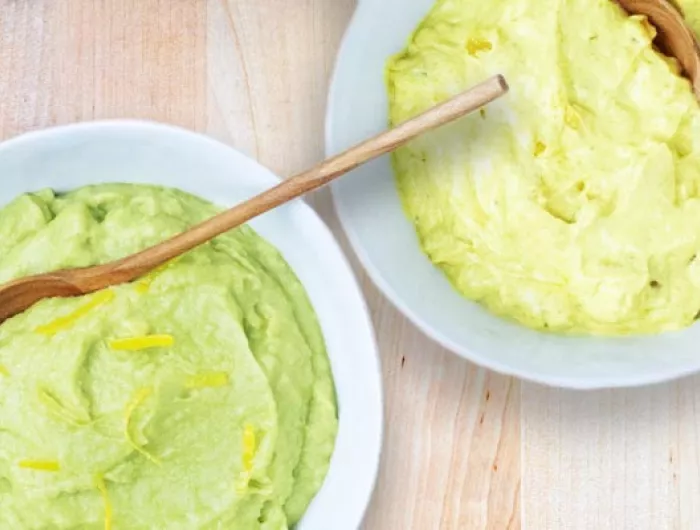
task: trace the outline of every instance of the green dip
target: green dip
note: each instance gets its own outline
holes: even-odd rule
[[[332,377],[320,328],[304,289],[281,255],[250,228],[244,227],[217,238],[138,281],[81,298],[46,300],[0,326],[0,527],[16,529],[241,529],[284,529],[298,521],[325,479],[338,426]],[[100,263],[122,257],[156,243],[218,212],[215,206],[180,191],[135,185],[100,185],[57,196],[49,190],[20,197],[0,211],[0,283],[27,274]]]
[[[565,333],[619,335],[675,330],[691,324],[700,313],[700,110],[688,84],[672,61],[658,54],[651,45],[655,30],[642,17],[628,17],[612,0],[440,0],[413,34],[405,50],[389,60],[387,74],[392,124],[400,122],[496,73],[504,74],[512,89],[507,96],[471,116],[419,138],[396,153],[394,160],[399,190],[406,212],[415,226],[424,251],[460,292],[496,313],[535,328]],[[697,22],[698,0],[684,0],[688,16]]]

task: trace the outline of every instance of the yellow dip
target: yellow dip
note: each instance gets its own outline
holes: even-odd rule
[[[671,0],[681,11],[692,28],[697,34],[700,33],[700,0]]]
[[[405,50],[390,60],[387,71],[391,119],[396,124],[492,75],[503,72],[512,87],[508,96],[479,113],[420,138],[396,153],[394,163],[401,197],[426,253],[460,292],[498,314],[535,328],[570,333],[605,334],[651,333],[681,328],[692,323],[700,308],[700,111],[686,80],[679,76],[675,63],[652,50],[653,28],[641,17],[629,17],[611,0],[440,0],[417,29]],[[696,14],[698,2],[687,0],[689,11]]]

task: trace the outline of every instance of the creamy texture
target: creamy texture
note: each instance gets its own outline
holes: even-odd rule
[[[700,35],[700,0],[671,0],[681,11],[689,24],[696,34],[696,35]]]
[[[643,18],[629,17],[611,0],[440,0],[415,32],[405,50],[390,60],[387,71],[392,123],[396,124],[492,75],[503,72],[512,91],[503,99],[470,117],[421,137],[396,153],[394,163],[401,197],[426,253],[446,274],[459,291],[497,313],[536,328],[571,333],[613,334],[646,333],[677,329],[689,325],[700,311],[700,112],[686,80],[679,76],[675,64],[652,50],[653,29]]]
[[[278,252],[246,226],[220,237],[174,261],[141,280],[82,298],[46,300],[0,326],[0,527],[16,529],[284,529],[297,521],[320,486],[327,471],[338,427],[333,382],[321,332],[303,287]],[[22,196],[0,211],[0,282],[31,273],[104,262],[132,253],[178,232],[216,212],[212,205],[179,191],[142,186],[108,185],[86,188],[58,197],[49,191]]]

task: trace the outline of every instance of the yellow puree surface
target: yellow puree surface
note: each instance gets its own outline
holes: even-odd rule
[[[512,87],[509,95],[479,113],[418,139],[396,153],[394,163],[401,197],[427,255],[441,268],[460,292],[496,313],[536,328],[569,333],[600,334],[650,333],[681,328],[693,322],[700,310],[700,111],[686,80],[679,76],[675,64],[652,49],[653,30],[643,18],[629,17],[611,0],[439,0],[413,35],[405,50],[390,60],[387,70],[391,121],[396,124],[496,73],[504,73]],[[700,30],[700,3],[696,0],[679,1],[690,21]]]
[[[300,518],[326,475],[338,425],[331,372],[316,317],[302,287],[279,253],[248,227],[221,236],[135,282],[81,298],[46,300],[0,326],[0,528],[10,530],[213,530],[286,529]],[[22,275],[72,266],[85,266],[127,255],[176,233],[216,213],[214,206],[179,191],[141,186],[111,185],[86,188],[58,197],[49,191],[22,196],[0,211],[0,283]]]

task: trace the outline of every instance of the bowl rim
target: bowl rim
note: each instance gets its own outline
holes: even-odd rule
[[[381,359],[371,316],[360,285],[346,255],[329,227],[316,211],[305,200],[294,200],[286,206],[293,209],[296,218],[303,217],[303,222],[313,230],[314,238],[337,263],[333,273],[340,278],[353,299],[357,315],[356,324],[360,326],[367,357],[372,365],[371,373],[367,373],[367,380],[372,386],[371,391],[376,393],[377,404],[372,413],[372,431],[374,435],[369,439],[373,452],[364,458],[362,467],[366,470],[360,475],[364,489],[351,520],[345,522],[359,528],[367,513],[377,484],[384,445],[384,395]],[[72,134],[112,130],[124,133],[148,133],[179,136],[183,142],[199,143],[202,148],[216,149],[232,158],[237,158],[255,166],[260,171],[255,177],[268,188],[277,184],[283,180],[266,167],[233,147],[206,134],[176,125],[144,119],[125,118],[84,121],[57,125],[25,132],[0,141],[0,158],[9,150],[26,147],[34,142]],[[339,426],[342,421],[342,404],[338,401]],[[334,380],[338,378],[339,374],[333,373]],[[323,484],[316,496],[323,490]],[[303,517],[299,524],[304,524]]]
[[[694,365],[687,364],[674,366],[666,365],[664,369],[649,375],[619,374],[585,378],[570,376],[555,376],[543,375],[531,370],[515,367],[460,344],[449,337],[437,327],[425,321],[406,301],[402,294],[392,287],[390,283],[376,265],[362,243],[361,238],[355,230],[337,187],[331,185],[331,195],[340,225],[347,237],[352,250],[369,278],[394,307],[398,310],[425,335],[446,349],[479,366],[502,374],[545,386],[575,390],[592,390],[616,388],[631,388],[664,383],[700,372],[700,357]],[[337,154],[343,147],[335,137],[335,118],[338,106],[339,78],[356,35],[361,33],[364,20],[372,18],[377,13],[372,13],[372,9],[381,9],[383,0],[358,0],[358,6],[343,36],[332,72],[327,101],[327,108],[325,122],[325,146],[326,156]]]

